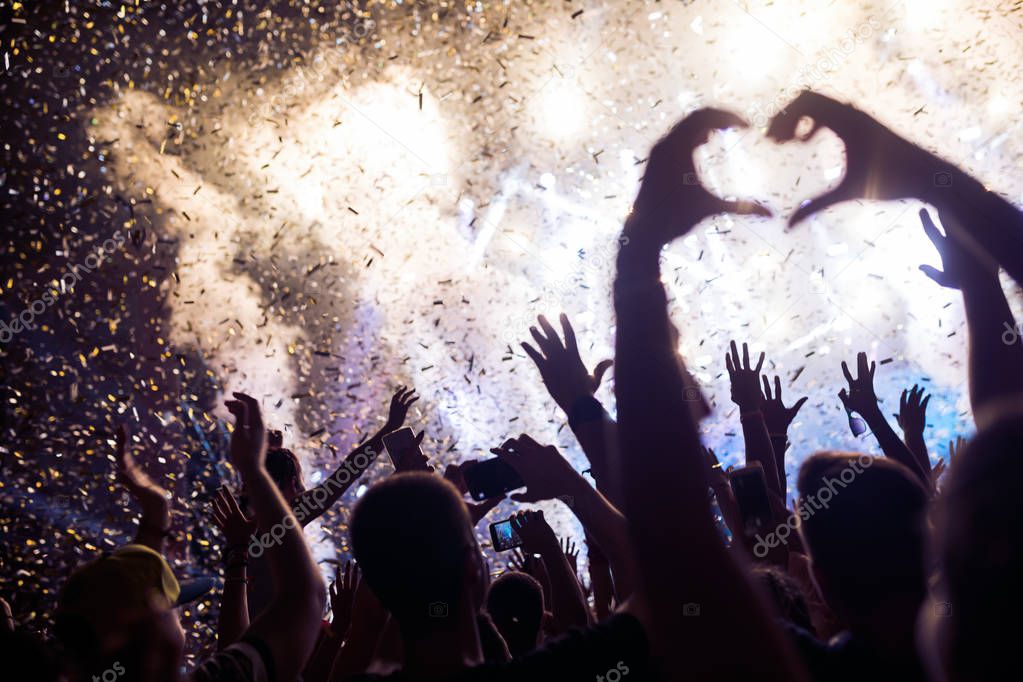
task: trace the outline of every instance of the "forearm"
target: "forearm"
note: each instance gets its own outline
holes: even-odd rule
[[[770,434],[770,439],[780,486],[782,497],[785,498],[787,494],[787,479],[785,465],[785,455],[789,446],[789,440],[785,432],[779,434],[773,433]]]
[[[766,482],[769,489],[782,496],[785,494],[781,487],[778,477],[778,471],[770,436],[762,412],[758,410],[739,415],[744,438],[746,463],[759,462],[763,469]]]
[[[903,441],[914,457],[919,467],[926,471],[930,471],[930,464],[929,455],[922,431],[905,435]]]
[[[960,236],[980,247],[995,260],[1018,282],[1023,284],[1023,216],[1017,208],[996,193],[988,190],[978,181],[959,169],[947,166],[942,170],[948,174],[949,182],[941,185],[932,182],[923,190],[921,198],[938,208],[939,212],[947,211],[957,217],[963,225],[970,225],[969,233]]]
[[[599,492],[592,487],[582,476],[578,476],[573,482],[571,491],[568,495],[571,499],[570,507],[579,520],[588,537],[599,546],[601,552],[608,562],[614,579],[615,592],[619,602],[624,601],[633,592],[636,579],[630,546],[628,524],[624,516]]]
[[[551,589],[551,606],[557,632],[562,633],[574,627],[583,628],[591,623],[590,613],[577,578],[555,538],[553,542],[546,543],[538,549],[547,571]]]
[[[144,498],[140,498],[142,513],[136,535],[133,542],[150,548],[163,555],[166,541],[170,531],[171,524],[170,503],[162,494],[155,491],[147,491]]]
[[[634,244],[622,248],[615,287],[616,333],[616,389],[626,511],[649,621],[652,654],[666,663],[664,673],[669,679],[738,676],[755,667],[770,679],[802,679],[791,663],[789,648],[773,626],[767,612],[739,567],[721,543],[711,514],[704,460],[696,425],[685,399],[683,370],[671,339],[666,297],[658,275],[657,250],[626,253]],[[689,640],[696,655],[679,661],[675,648],[680,637]],[[701,618],[686,618],[680,605],[692,602],[701,604]],[[675,548],[699,551],[699,561],[686,560]]]
[[[260,467],[254,470],[242,470],[242,476],[263,542],[265,553],[274,582],[274,597],[266,608],[250,626],[249,631],[264,642],[272,652],[280,679],[292,679],[300,674],[316,643],[325,601],[325,586],[307,546],[299,523],[264,468]]]
[[[602,621],[610,615],[614,594],[612,579],[608,562],[599,554],[600,550],[592,543],[588,541],[589,574],[594,606],[594,613],[597,621]]]
[[[358,626],[353,623],[352,627],[338,651],[331,668],[329,682],[343,682],[354,675],[364,673],[373,661],[374,653],[383,631],[384,624],[367,624],[363,626]]]
[[[599,405],[599,414],[592,414],[587,417],[579,417],[569,414],[569,424],[589,463],[591,472],[599,490],[610,500],[620,504],[621,500],[621,486],[617,474],[617,469],[612,460],[617,455],[613,451],[617,442],[617,425],[594,397],[587,397],[588,404],[595,413]]]
[[[238,559],[232,559],[225,570],[224,581],[224,588],[218,620],[217,635],[217,649],[221,650],[239,640],[249,626],[249,618],[247,602],[247,571],[246,567],[247,559],[238,555]]]
[[[929,471],[922,471],[917,460],[905,443],[899,438],[879,407],[875,404],[872,408],[860,413],[871,430],[885,456],[904,465],[917,475],[926,486],[930,487],[930,478]]]
[[[657,251],[635,240],[620,253],[617,279],[615,286],[617,324],[616,345],[616,392],[618,407],[619,446],[624,454],[622,472],[626,505],[624,511],[633,537],[642,532],[645,541],[636,540],[635,552],[643,567],[644,576],[650,569],[670,591],[677,582],[659,559],[662,547],[675,545],[694,535],[701,541],[713,536],[713,529],[706,492],[707,484],[702,462],[696,467],[695,457],[699,452],[699,438],[684,398],[685,385],[673,343],[665,293],[660,280]]]
[[[337,469],[319,485],[300,494],[293,505],[294,512],[304,527],[322,515],[341,498],[372,464],[383,449],[381,431],[347,455]]]
[[[969,337],[968,366],[969,370],[969,394],[975,421],[987,406],[997,407],[1000,402],[1023,393],[1023,341],[1018,336],[1018,330],[1002,288],[996,276],[987,279],[965,283],[962,290]]]
[[[321,635],[313,654],[303,671],[302,682],[327,682],[330,676],[333,664],[342,645],[342,639],[329,630]]]

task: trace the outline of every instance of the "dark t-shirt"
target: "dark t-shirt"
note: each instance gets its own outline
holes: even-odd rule
[[[927,682],[927,677],[915,650],[911,648],[903,655],[896,658],[884,655],[873,648],[866,645],[847,632],[835,636],[827,643],[822,642],[806,631],[793,625],[787,625],[788,629],[814,682],[860,682],[864,680],[889,680],[901,682]]]
[[[547,642],[539,649],[505,663],[487,663],[460,671],[448,678],[448,682],[543,682],[548,680],[590,682],[618,682],[623,679],[627,682],[638,682],[649,678],[649,651],[645,631],[637,619],[630,614],[617,614],[602,623],[586,630],[575,630],[557,639]],[[402,671],[387,675],[365,674],[351,678],[352,682],[403,682],[408,679]]]
[[[199,664],[189,678],[189,682],[275,682],[275,671],[272,653],[263,641],[254,637],[245,637],[240,641],[231,645]]]

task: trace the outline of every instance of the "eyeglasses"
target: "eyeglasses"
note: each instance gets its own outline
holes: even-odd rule
[[[854,437],[859,437],[867,431],[867,426],[864,420],[853,415],[851,411],[846,410],[850,429]]]

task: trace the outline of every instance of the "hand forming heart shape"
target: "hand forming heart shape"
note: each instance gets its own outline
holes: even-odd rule
[[[846,145],[846,170],[838,186],[802,204],[788,220],[791,226],[837,203],[854,199],[892,199],[918,198],[956,216],[969,229],[958,230],[951,236],[994,257],[1018,281],[1023,282],[1023,217],[1010,203],[985,189],[982,184],[949,163],[903,139],[862,111],[815,92],[805,91],[769,122],[767,137],[778,142],[809,141],[824,127],[831,129]],[[757,201],[728,201],[713,195],[700,184],[693,159],[695,149],[706,142],[714,129],[747,127],[746,122],[732,112],[707,108],[691,113],[652,147],[647,168],[623,234],[657,249],[690,231],[701,220],[720,213],[769,216],[771,212]],[[813,122],[808,134],[797,137],[797,126],[806,118]]]

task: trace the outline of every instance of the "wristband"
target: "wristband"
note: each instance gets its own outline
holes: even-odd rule
[[[602,405],[596,398],[591,395],[587,395],[579,398],[573,403],[568,412],[568,421],[570,426],[574,429],[583,424],[602,420],[605,413]]]

